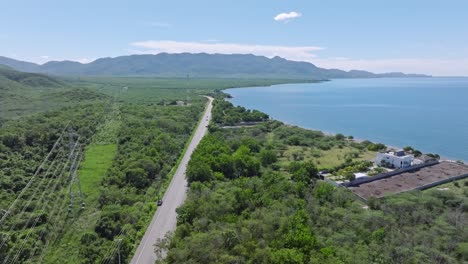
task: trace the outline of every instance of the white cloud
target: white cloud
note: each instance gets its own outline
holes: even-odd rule
[[[297,12],[291,11],[293,12],[285,13],[281,13],[275,16],[274,19],[276,21],[280,21],[287,22],[292,19],[301,17],[302,15],[302,14]]]
[[[36,63],[42,64],[44,63],[52,60],[51,56],[45,55],[40,55],[42,56],[35,57],[32,61]],[[27,59],[26,61],[28,61]]]
[[[149,41],[134,42],[130,45],[139,49],[138,51],[132,50],[135,53],[146,53],[155,54],[164,52],[169,53],[181,53],[185,52],[194,53],[209,53],[232,54],[252,54],[265,56],[270,58],[278,56],[291,60],[302,61],[309,61],[316,57],[315,52],[325,48],[314,46],[284,46],[262,45],[237,44],[235,43],[214,43],[192,42],[164,41],[149,40]]]
[[[89,63],[95,60],[96,59],[81,58],[79,59],[77,59],[73,60],[84,64]]]
[[[428,74],[436,76],[468,76],[468,59],[441,59],[435,58],[431,59],[417,58],[406,58],[384,59],[361,59],[341,58],[329,58],[327,59],[319,58],[308,60],[320,67],[347,70],[357,69],[358,70],[365,70],[377,73],[393,72],[416,73]]]

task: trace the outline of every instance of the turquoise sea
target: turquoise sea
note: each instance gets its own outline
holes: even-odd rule
[[[275,119],[291,124],[306,128],[320,130],[330,133],[340,133],[353,136],[358,139],[367,139],[393,146],[403,147],[408,145],[427,153],[437,153],[446,158],[468,161],[468,78],[382,78],[380,79],[342,79],[319,83],[301,84],[288,84],[265,87],[239,88],[225,90],[234,97],[230,100],[233,104],[263,111]]]

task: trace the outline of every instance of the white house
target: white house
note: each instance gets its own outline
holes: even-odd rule
[[[384,167],[397,168],[403,168],[411,166],[414,159],[415,158],[411,155],[406,155],[404,151],[394,151],[383,153],[378,153],[376,158],[374,160],[376,164]]]

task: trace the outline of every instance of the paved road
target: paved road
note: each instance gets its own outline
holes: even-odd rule
[[[186,152],[183,157],[163,198],[163,205],[158,208],[139,245],[130,263],[135,264],[154,264],[156,260],[156,255],[154,252],[154,245],[157,240],[164,238],[165,234],[176,229],[177,217],[176,210],[184,201],[186,197],[187,183],[185,176],[186,169],[192,153],[206,133],[208,124],[211,118],[212,102],[214,98],[208,97],[209,101],[204,114],[188,147]]]

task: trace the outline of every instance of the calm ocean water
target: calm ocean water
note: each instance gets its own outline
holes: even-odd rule
[[[343,79],[320,83],[308,84],[295,84],[277,85],[269,87],[257,87],[225,90],[235,98],[231,99],[233,104],[263,111],[275,119],[306,128],[320,130],[331,133],[339,133],[386,144],[401,147],[409,145],[424,152],[437,153],[444,157],[468,161],[468,78],[386,78],[382,79]]]

